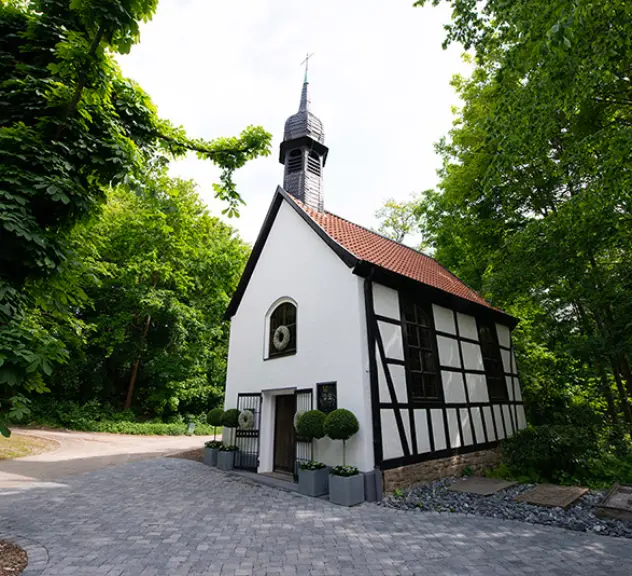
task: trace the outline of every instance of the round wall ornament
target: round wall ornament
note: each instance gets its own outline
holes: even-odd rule
[[[254,422],[254,415],[252,411],[248,410],[244,410],[240,412],[238,420],[239,428],[246,429],[252,429]]]
[[[273,344],[274,348],[278,351],[282,351],[286,349],[290,342],[291,334],[289,329],[286,325],[281,325],[276,328],[273,335]]]
[[[294,428],[296,431],[298,421],[300,418],[305,412],[305,410],[297,410],[294,416],[293,423]]]

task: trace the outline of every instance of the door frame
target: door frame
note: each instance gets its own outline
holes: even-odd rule
[[[294,469],[296,465],[296,447],[295,432],[293,431],[294,436],[289,443],[287,447],[287,455],[290,460],[290,465],[288,470],[278,469],[277,471],[276,462],[277,438],[277,430],[276,428],[279,406],[278,402],[280,397],[291,397],[294,401],[294,412],[290,416],[291,421],[292,423],[296,412],[296,394],[284,394],[275,396],[275,405],[274,414],[275,414],[273,446],[273,470],[277,472],[290,474],[294,477]]]
[[[273,472],[274,468],[274,441],[276,417],[276,396],[295,394],[297,387],[281,388],[262,391],[262,410],[260,434],[260,451],[258,473],[264,473]]]

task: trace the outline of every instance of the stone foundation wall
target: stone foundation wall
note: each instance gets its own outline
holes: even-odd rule
[[[384,492],[391,492],[398,488],[405,488],[418,483],[427,482],[450,476],[460,476],[466,466],[471,468],[475,474],[481,474],[485,469],[498,465],[500,461],[500,452],[496,447],[495,449],[472,452],[400,467],[383,471],[383,486]]]

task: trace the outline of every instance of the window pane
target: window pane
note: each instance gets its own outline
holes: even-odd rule
[[[423,368],[424,372],[430,372],[432,373],[436,372],[434,360],[434,356],[432,352],[423,352]]]
[[[407,323],[406,327],[408,340],[408,346],[414,346],[418,347],[419,343],[418,330],[416,326]]]
[[[417,311],[417,320],[420,326],[426,327],[430,326],[428,317],[427,316],[425,312],[418,306],[416,307]]]
[[[409,352],[410,356],[409,361],[410,369],[414,371],[422,371],[423,366],[422,365],[422,361],[420,352],[416,349],[409,348]]]
[[[269,356],[281,355],[296,352],[296,308],[292,303],[286,302],[281,304],[275,309],[270,317],[269,326]]]
[[[438,398],[436,382],[436,376],[433,374],[424,374],[423,377],[424,386],[424,390],[426,398],[432,399],[436,399]]]
[[[407,301],[405,301],[403,306],[404,312],[404,317],[405,321],[410,322],[414,324],[416,321],[414,309],[414,305]]]
[[[423,378],[420,373],[410,373],[411,391],[414,400],[420,400],[424,399]]]
[[[430,350],[432,349],[432,337],[431,333],[429,329],[420,329],[421,337],[421,347]]]

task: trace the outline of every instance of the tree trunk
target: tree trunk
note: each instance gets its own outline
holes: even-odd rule
[[[124,405],[124,409],[127,410],[131,407],[131,403],[135,384],[137,377],[143,346],[149,331],[151,320],[151,315],[148,314],[143,331],[141,335],[139,353],[132,369],[126,400]]]

